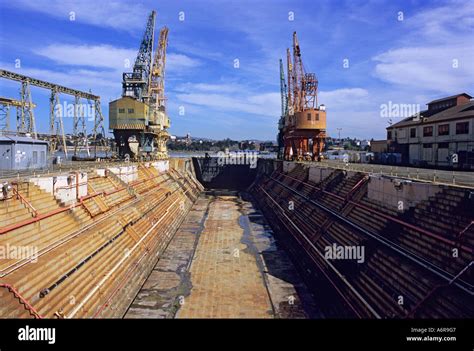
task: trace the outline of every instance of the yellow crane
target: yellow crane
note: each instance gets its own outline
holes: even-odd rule
[[[168,30],[165,26],[161,29],[157,45],[154,45],[156,12],[152,11],[148,18],[147,25],[132,72],[123,73],[122,90],[122,97],[109,103],[109,127],[113,130],[120,157],[127,157],[151,159],[167,159],[166,142],[169,136],[166,130],[169,126],[169,119],[166,113],[165,87],[164,83]]]

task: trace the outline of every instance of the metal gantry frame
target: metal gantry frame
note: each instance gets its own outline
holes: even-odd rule
[[[61,140],[66,159],[67,157],[67,149],[62,114],[61,110],[57,107],[60,107],[59,95],[56,89],[51,89],[50,106],[50,126],[49,130],[50,136],[50,149],[52,153],[58,149],[58,144]]]
[[[0,131],[8,132],[12,132],[11,127],[11,107],[16,108],[17,118],[17,132],[30,133],[36,138],[36,130],[34,120],[34,116],[33,109],[37,106],[31,102],[31,98],[21,100],[23,101],[10,98],[0,97]],[[32,126],[32,130],[21,130],[21,121],[28,115],[30,120],[34,122],[27,125]],[[23,122],[23,126],[27,124]],[[29,88],[27,91],[29,94]]]
[[[11,105],[7,103],[4,104],[4,103],[0,101],[0,130],[7,131],[11,130],[10,129],[10,109]]]
[[[21,81],[21,94],[20,92],[21,100],[21,105],[19,110],[17,107],[17,132],[23,132],[32,134],[35,139],[37,137],[37,133],[36,129],[35,120],[32,104],[32,100],[29,80]],[[18,115],[18,111],[21,111],[20,115]]]
[[[74,155],[76,157],[82,146],[86,151],[88,156],[90,156],[90,151],[89,151],[87,135],[86,122],[84,110],[81,106],[80,101],[80,97],[76,95],[74,102],[74,117],[73,126],[75,138],[74,141]],[[90,100],[88,100],[88,105],[90,105]]]
[[[51,145],[50,149],[51,153],[55,152],[60,140],[67,155],[66,142],[62,114],[58,107],[56,108],[59,103],[59,94],[63,94],[74,96],[75,100],[74,109],[74,129],[75,153],[77,150],[76,145],[78,141],[80,131],[86,135],[85,128],[85,116],[81,119],[77,114],[78,105],[81,98],[94,102],[94,121],[93,136],[95,143],[95,156],[97,156],[97,136],[100,132],[102,137],[105,138],[105,130],[103,124],[104,120],[101,109],[100,101],[100,97],[91,93],[78,90],[26,76],[18,73],[0,69],[0,78],[16,81],[21,83],[21,100],[16,105],[12,103],[7,105],[6,100],[15,101],[12,99],[4,98],[4,102],[0,97],[0,103],[3,107],[0,110],[0,128],[4,127],[6,131],[10,127],[9,118],[9,109],[11,105],[17,107],[17,132],[31,133],[36,139],[37,135],[35,117],[33,111],[34,105],[32,101],[30,87],[33,86],[51,90],[50,105],[50,132]]]

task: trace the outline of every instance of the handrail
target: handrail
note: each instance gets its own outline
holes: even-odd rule
[[[358,181],[348,193],[347,192],[346,199],[348,200],[352,197],[353,193],[355,193],[358,189],[360,187],[370,178],[368,176],[364,176],[363,178]]]
[[[60,213],[65,212],[79,206],[83,206],[83,201],[89,198],[97,196],[102,194],[103,192],[98,193],[90,194],[79,199],[79,203],[72,204],[66,207],[58,208],[47,213],[39,214],[36,217],[29,219],[1,228],[0,229],[0,235],[6,234],[8,232],[39,221],[43,219],[48,218]]]
[[[44,214],[37,214],[34,218],[25,220],[18,223],[15,223],[6,227],[0,228],[0,236],[8,232],[22,227],[31,224],[60,213],[67,211],[71,209],[79,206],[83,206],[83,202],[88,199],[101,195],[105,195],[106,196],[122,190],[127,188],[119,188],[121,189],[116,189],[110,192],[105,192],[105,191],[93,193],[79,198],[79,202],[65,207],[56,209]]]
[[[68,239],[73,238],[82,233],[86,230],[91,229],[92,225],[100,223],[106,219],[109,218],[114,215],[120,210],[131,206],[138,200],[134,200],[129,204],[124,207],[110,211],[106,216],[99,219],[91,224],[89,224],[74,232],[63,239],[62,239],[55,243],[46,247],[45,250],[40,253],[38,253],[38,257],[50,251],[59,245],[61,245]],[[16,263],[12,265],[8,267],[7,267],[0,271],[0,277],[2,277],[11,272],[5,273],[5,269],[8,269],[17,264],[18,263]],[[94,194],[92,195],[96,195],[98,194]],[[87,212],[87,208],[85,208],[86,210]]]
[[[37,211],[29,201],[24,197],[20,194],[18,188],[15,189],[15,187],[12,187],[13,192],[16,194],[18,200],[19,199],[21,204],[22,203],[23,203],[27,205],[33,212],[33,217],[37,217],[38,213]],[[17,187],[18,187],[18,183],[16,183]]]
[[[116,213],[117,213],[118,209],[114,210],[113,210],[106,215],[106,217],[102,217],[95,222],[92,222],[96,224]],[[102,193],[97,193],[88,195],[82,197],[82,200],[86,200],[89,198],[100,195]],[[5,273],[5,269],[12,267],[12,266],[9,266],[0,271],[0,277],[4,277],[7,273]],[[4,228],[0,228],[0,235],[3,234],[8,231],[15,229],[15,228],[11,229],[11,228],[4,230]],[[75,233],[81,233],[85,230],[91,227],[89,226],[91,225],[86,225],[85,227],[81,229],[77,232]],[[124,207],[122,207],[122,209],[132,205],[137,201],[139,200],[135,199],[129,204],[128,204]],[[18,226],[19,228],[23,225],[31,224],[30,223],[26,223]],[[79,203],[72,207],[76,207],[82,205]],[[87,208],[84,205],[84,209],[88,212],[89,212]],[[76,237],[74,236],[78,235],[73,233],[72,237]],[[50,249],[46,250],[48,251],[42,252],[44,253],[48,252]],[[157,186],[163,183],[161,181]],[[16,263],[12,265],[16,265],[18,263]],[[144,195],[146,196],[148,193]],[[165,181],[166,182],[170,180]]]
[[[458,235],[457,236],[459,240],[469,228],[473,225],[474,225],[474,221],[471,221],[464,229],[460,231]]]
[[[38,319],[42,319],[43,318],[36,310],[11,284],[2,283],[1,285],[0,283],[0,287],[5,288],[11,292],[20,302],[31,315]]]
[[[70,189],[74,188],[78,186],[83,186],[89,184],[86,182],[83,182],[74,184],[71,185],[55,187],[55,193],[58,190]]]

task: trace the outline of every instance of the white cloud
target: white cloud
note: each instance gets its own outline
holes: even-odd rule
[[[277,118],[280,112],[279,104],[280,102],[280,97],[279,93],[267,93],[248,96],[249,95],[240,96],[211,93],[190,93],[188,94],[177,94],[176,96],[183,104],[193,104],[208,107],[220,111],[225,111],[230,114],[238,112]]]
[[[115,0],[109,1],[85,0],[51,0],[47,1],[29,0],[18,0],[14,2],[4,2],[8,6],[13,6],[28,10],[46,14],[50,16],[67,21],[69,21],[73,26],[75,22],[90,24],[101,27],[110,27],[116,29],[129,31],[141,29],[144,31],[145,26],[150,10],[138,3],[126,1],[119,1]],[[74,11],[75,21],[70,20],[70,13]]]
[[[451,0],[445,5],[440,6],[417,13],[412,17],[408,17],[407,21],[407,25],[413,27],[415,32],[414,38],[420,38],[420,35],[425,40],[447,43],[462,43],[466,44],[465,39],[470,36],[472,39],[472,32],[474,29],[474,1]]]
[[[219,84],[197,83],[192,83],[188,82],[188,83],[181,84],[174,88],[175,91],[189,93],[194,91],[209,92],[231,93],[236,92],[240,92],[247,88],[239,84],[232,83],[224,84]]]
[[[62,44],[58,43],[49,45],[43,48],[32,49],[34,53],[48,58],[60,64],[75,66],[86,66],[100,68],[108,68],[120,71],[128,71],[132,69],[138,50],[115,47],[110,45],[80,45]],[[197,67],[202,63],[198,60],[194,59],[182,54],[169,53],[167,56],[166,66],[166,70],[178,72],[181,70]]]
[[[183,54],[169,53],[166,58],[166,70],[176,72],[197,67],[201,65],[201,61],[196,59],[191,58]]]
[[[37,54],[48,58],[60,64],[71,65],[75,66],[75,65],[95,67],[116,69],[117,70],[126,70],[132,67],[137,54],[137,50],[114,47],[109,45],[81,45],[59,44],[52,44],[42,48],[33,49],[33,52]],[[125,67],[128,62],[129,68]]]
[[[366,89],[358,88],[342,88],[329,91],[320,91],[318,98],[318,104],[325,104],[328,110],[342,109],[349,110],[359,109],[359,107],[367,105],[369,101],[369,93]]]
[[[247,113],[255,115],[278,118],[280,111],[280,94],[275,92],[256,92],[251,87],[235,83],[224,84],[194,83],[188,82],[179,86],[175,89],[178,93],[174,96],[184,105],[188,104],[200,106],[231,114],[240,113]]]
[[[184,105],[189,104],[201,106],[217,111],[224,111],[230,114],[241,113],[246,113],[266,117],[270,117],[277,120],[281,112],[281,100],[280,93],[276,92],[255,92],[251,87],[235,84],[223,85],[225,84],[197,84],[187,83],[181,86],[177,89],[186,93],[176,93],[176,98]],[[322,91],[319,95],[319,103],[324,103],[327,107],[329,111],[346,111],[345,119],[347,119],[353,111],[368,111],[371,104],[369,91],[361,88],[343,88],[330,91]],[[354,126],[358,123],[353,120]]]
[[[474,80],[474,66],[472,62],[472,57],[474,57],[474,49],[467,44],[464,46],[449,46],[451,45],[424,47],[405,47],[388,51],[373,58],[377,63],[375,67],[375,75],[382,80],[392,83],[421,90],[430,90],[449,94],[462,92],[472,88]]]
[[[411,42],[422,43],[422,45],[405,46],[395,47],[371,58],[376,62],[374,73],[376,77],[390,83],[416,91],[433,91],[444,94],[453,94],[471,90],[474,82],[474,66],[473,62],[474,52],[474,23],[472,19],[474,15],[474,2],[466,2],[454,1],[448,5],[435,8],[421,12],[413,17],[408,19],[406,25],[410,30],[406,37],[402,38],[403,42]]]

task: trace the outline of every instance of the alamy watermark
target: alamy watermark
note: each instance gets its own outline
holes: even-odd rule
[[[36,263],[38,258],[38,246],[21,246],[11,245],[7,243],[6,245],[0,245],[0,260],[5,259],[5,260],[16,259],[22,260],[25,259],[30,259],[32,263]]]
[[[364,263],[365,259],[365,246],[344,246],[338,245],[335,243],[331,246],[325,246],[325,258],[329,260],[357,260],[358,263]]]
[[[409,104],[393,103],[392,101],[388,101],[388,103],[380,105],[380,116],[383,118],[405,118],[413,116],[419,116],[421,108],[420,109],[420,104]]]
[[[64,101],[62,104],[56,104],[54,110],[55,116],[64,118],[67,117],[74,118],[74,116],[80,117],[84,116],[89,122],[95,120],[95,107],[91,104],[83,103],[75,104]]]
[[[56,337],[56,332],[55,328],[43,328],[31,327],[27,325],[23,328],[18,328],[18,341],[45,341],[49,344],[55,344]]]
[[[217,161],[219,165],[248,165],[252,168],[256,168],[258,159],[258,156],[256,152],[230,152],[226,153],[226,152],[219,151],[217,154]]]

